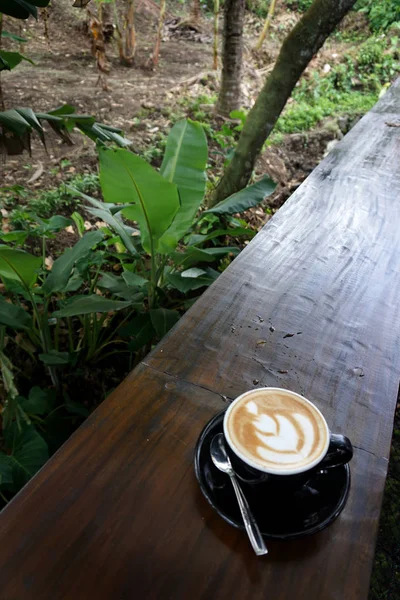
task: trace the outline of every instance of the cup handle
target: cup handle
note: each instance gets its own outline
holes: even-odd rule
[[[346,436],[339,434],[330,434],[330,442],[327,453],[324,458],[318,466],[318,468],[330,468],[346,464],[352,459],[353,453],[353,448],[351,442]]]

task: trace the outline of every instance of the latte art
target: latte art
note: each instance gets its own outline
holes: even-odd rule
[[[246,394],[233,406],[228,415],[226,426],[233,449],[238,451],[238,455],[258,465],[265,470],[272,471],[284,471],[303,470],[323,457],[327,449],[328,431],[324,418],[315,406],[300,396],[291,392],[274,388],[253,391]]]

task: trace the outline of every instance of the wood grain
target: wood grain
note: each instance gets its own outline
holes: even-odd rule
[[[227,525],[206,502],[198,488],[193,469],[193,448],[202,427],[225,404],[219,395],[142,366],[124,382],[4,512],[0,521],[1,548],[0,552],[1,600],[56,600],[60,599],[97,600],[145,598],[150,599],[224,598],[265,599],[266,589],[273,598],[291,598],[295,588],[299,598],[353,598],[354,581],[366,598],[367,580],[360,581],[359,572],[372,560],[373,546],[370,542],[370,524],[377,521],[387,462],[357,450],[353,465],[353,481],[349,501],[339,520],[325,531],[309,539],[288,543],[269,542],[269,558],[256,559],[244,533]]]
[[[153,352],[113,393],[0,515],[0,600],[130,600],[135,598],[183,600],[194,599],[359,600],[366,599],[386,473],[394,410],[400,374],[399,330],[400,258],[398,235],[400,220],[400,129],[386,126],[400,113],[400,87],[399,82],[330,154],[241,255]],[[269,557],[255,558],[244,533],[225,524],[203,498],[193,474],[193,449],[200,431],[209,418],[240,392],[259,385],[280,385],[305,394],[323,409],[332,430],[348,433],[356,447],[349,500],[341,516],[331,527],[313,537],[288,543],[269,542]]]
[[[400,256],[399,239],[400,217],[400,131],[385,124],[400,114],[400,80],[375,108],[366,115],[334,149],[233,263],[186,315],[166,340],[144,361],[153,367],[232,398],[253,387],[268,386],[284,387],[304,394],[321,408],[333,430],[347,433],[356,445],[381,457],[389,457],[393,417],[400,376],[400,353],[398,332],[400,328]]]

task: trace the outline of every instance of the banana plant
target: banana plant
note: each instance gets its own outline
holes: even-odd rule
[[[235,256],[240,250],[235,246],[216,246],[214,241],[223,236],[249,234],[249,229],[241,227],[228,229],[221,228],[209,235],[193,234],[199,215],[230,215],[247,209],[259,203],[274,190],[275,184],[267,177],[225,200],[208,211],[201,212],[206,187],[207,141],[201,124],[188,120],[182,120],[175,124],[168,136],[164,158],[159,172],[154,169],[143,159],[124,149],[111,149],[103,145],[99,147],[100,179],[104,202],[79,193],[91,206],[88,212],[107,222],[136,264],[142,259],[141,273],[145,273],[145,264],[150,261],[149,278],[149,311],[156,309],[164,297],[165,290],[174,289],[185,294],[212,284],[220,273],[209,266],[228,254]],[[140,230],[139,244],[136,230],[134,238],[127,230],[124,218],[136,222]],[[129,263],[125,260],[124,268],[129,269]]]
[[[46,141],[43,123],[47,123],[51,128],[65,143],[72,145],[71,132],[75,128],[94,141],[109,142],[121,147],[128,146],[132,143],[123,136],[121,129],[96,122],[95,118],[89,115],[80,115],[75,113],[75,108],[70,105],[64,105],[46,113],[36,113],[30,108],[15,108],[0,112],[0,152],[5,151],[8,155],[21,154],[25,148],[31,154],[31,136],[33,132],[37,133],[42,143],[46,148]]]

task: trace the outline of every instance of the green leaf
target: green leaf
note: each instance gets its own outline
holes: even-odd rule
[[[0,58],[2,58],[8,65],[11,70],[18,66],[22,60],[32,63],[30,64],[34,64],[33,61],[25,56],[18,52],[12,52],[1,50],[0,51]]]
[[[177,323],[180,318],[180,315],[178,311],[162,308],[152,309],[149,311],[152,324],[157,334],[160,339]]]
[[[11,70],[10,66],[6,60],[0,55],[0,72],[6,70]]]
[[[132,272],[128,271],[124,271],[122,274],[122,277],[128,286],[131,287],[139,288],[140,289],[148,285],[148,280]]]
[[[69,398],[65,401],[65,406],[68,412],[72,414],[78,415],[86,418],[87,417],[89,416],[89,410],[82,404],[78,402],[73,401]]]
[[[188,120],[181,120],[174,125],[168,136],[164,158],[160,170],[161,175],[168,181],[175,183],[178,187],[181,203],[179,210],[170,226],[164,234],[162,239],[170,248],[175,248],[178,242],[185,234],[191,226],[204,197],[206,181],[205,171],[208,155],[207,140],[203,127],[198,123]]]
[[[28,2],[24,0],[2,0],[1,5],[1,11],[2,13],[18,19],[27,19],[30,15],[37,19],[37,11],[36,6],[34,1]],[[47,6],[50,0],[45,0],[48,2],[43,6]]]
[[[19,136],[22,136],[28,132],[30,132],[32,129],[31,125],[27,122],[25,118],[18,113],[16,109],[10,109],[0,113],[0,123],[4,128],[13,133]]]
[[[247,187],[232,195],[205,212],[206,213],[229,214],[239,213],[259,204],[267,197],[272,194],[276,187],[276,185],[266,174],[262,179],[252,185]]]
[[[235,228],[225,229],[220,229],[213,231],[209,234],[193,234],[189,236],[188,245],[191,246],[198,245],[219,237],[231,236],[232,237],[238,237],[246,235],[252,237],[254,236],[256,232],[250,228],[242,227]]]
[[[59,352],[52,349],[49,353],[45,353],[39,354],[39,358],[45,365],[50,366],[65,365],[69,364],[70,360],[70,356],[68,352]]]
[[[167,253],[170,249],[167,245],[160,242],[163,235],[170,225],[180,206],[176,185],[168,182],[145,161],[127,150],[121,149],[114,150],[103,147],[99,147],[100,165],[100,179],[103,195],[106,202],[129,204],[130,206],[122,211],[127,218],[138,222],[140,228],[142,245],[147,253]]]
[[[59,310],[54,312],[52,316],[60,318],[65,317],[69,317],[93,313],[118,311],[132,305],[132,301],[118,301],[109,299],[93,294],[93,295],[77,297],[73,298],[66,306]]]
[[[10,243],[10,242],[14,242],[21,245],[24,243],[30,232],[26,231],[18,230],[13,230],[13,231],[2,233],[0,233],[0,238],[2,241]]]
[[[171,253],[171,257],[175,264],[187,268],[198,263],[209,262],[213,262],[223,255],[230,253],[237,255],[241,250],[237,247],[218,247],[203,249],[198,248],[194,246],[188,246],[184,252],[177,252]]]
[[[197,268],[193,267],[181,272],[181,277],[186,278],[197,278],[202,275],[207,274],[205,273],[207,272],[202,269]]]
[[[205,273],[205,274],[198,277],[182,277],[183,273],[178,273],[168,274],[167,279],[168,283],[182,293],[187,293],[194,290],[210,286],[218,277],[220,273],[219,273],[213,269],[208,268]]]
[[[85,194],[78,191],[71,187],[68,189],[70,189],[97,207],[100,203],[101,208],[86,208],[87,212],[106,222],[120,237],[127,250],[133,255],[138,255],[138,253],[132,242],[132,237],[127,229],[121,219],[111,213],[110,209],[105,204],[93,199]]]
[[[45,441],[32,425],[22,424],[20,430],[15,421],[4,430],[4,439],[6,447],[10,450],[11,454],[7,455],[11,466],[13,482],[17,490],[21,487],[38,471],[49,458],[47,445]]]
[[[0,278],[4,277],[8,279],[20,282],[22,281],[27,287],[32,287],[37,278],[37,272],[42,263],[42,259],[34,256],[22,250],[9,248],[8,246],[0,245]]]
[[[67,285],[75,265],[78,260],[88,255],[93,247],[105,238],[101,231],[94,231],[86,234],[77,242],[73,248],[66,249],[62,255],[53,263],[52,269],[43,286],[44,291],[48,294],[58,291],[64,291]]]
[[[131,352],[136,352],[141,348],[152,341],[153,337],[155,336],[155,332],[149,313],[140,313],[135,317],[126,325],[120,328],[118,332],[122,337],[131,337],[133,338],[129,343],[128,347]]]
[[[0,488],[7,489],[12,489],[13,485],[12,467],[13,463],[9,456],[2,452],[0,452]]]
[[[82,286],[84,282],[84,278],[77,272],[74,272],[68,281],[68,282],[63,291],[66,293],[69,293],[77,291]]]
[[[39,7],[43,8],[48,6],[51,0],[29,0],[29,3],[37,7]]]
[[[21,407],[27,415],[41,415],[49,413],[54,408],[56,401],[56,396],[55,391],[41,388],[35,385],[29,392],[29,398],[20,398],[19,401]]]
[[[13,329],[20,330],[26,330],[32,327],[32,317],[22,308],[4,301],[0,301],[0,324],[7,326]]]
[[[27,122],[31,129],[34,129],[39,135],[43,144],[45,145],[44,131],[42,126],[33,110],[30,108],[15,108],[16,112]]]
[[[4,30],[1,32],[1,36],[5,38],[7,38],[20,43],[26,43],[28,40],[12,33]]]
[[[71,218],[74,222],[78,231],[79,237],[83,237],[83,235],[85,232],[85,222],[83,218],[79,213],[75,211],[75,212],[72,213]]]
[[[69,218],[65,217],[61,215],[56,215],[51,217],[48,224],[50,229],[55,232],[65,228],[71,225],[73,221]]]

